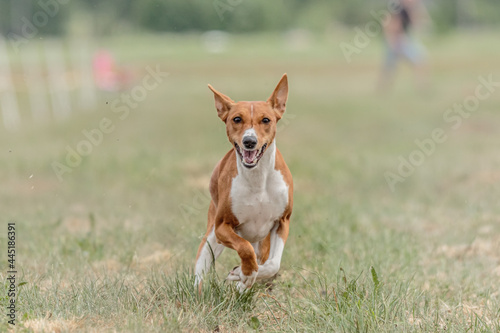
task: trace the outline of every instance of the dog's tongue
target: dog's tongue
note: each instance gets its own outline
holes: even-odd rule
[[[243,156],[245,163],[250,164],[252,164],[253,163],[255,158],[257,154],[257,150],[249,151],[243,150]]]

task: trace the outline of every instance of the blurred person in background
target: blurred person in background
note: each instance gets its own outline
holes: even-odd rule
[[[379,90],[386,90],[392,83],[397,65],[400,59],[405,59],[410,62],[414,69],[417,86],[421,89],[425,88],[426,74],[424,49],[412,36],[413,29],[428,19],[427,12],[421,0],[400,0],[399,3],[391,13],[383,24],[386,50],[386,52],[379,85]]]
[[[133,84],[136,75],[128,68],[117,65],[114,57],[111,52],[105,49],[101,49],[96,52],[93,58],[93,71],[95,83],[98,88],[103,91],[107,91],[111,92],[124,90],[129,88]]]

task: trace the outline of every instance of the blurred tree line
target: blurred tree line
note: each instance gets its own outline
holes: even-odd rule
[[[40,34],[65,34],[72,22],[84,22],[92,27],[92,33],[100,35],[124,30],[122,29],[178,32],[211,30],[215,29],[236,32],[249,32],[275,30],[284,30],[291,28],[321,29],[333,22],[349,26],[364,24],[373,19],[369,11],[387,8],[387,1],[381,0],[370,1],[362,0],[336,1],[326,0],[177,0],[19,0],[0,0],[0,32],[5,35],[10,33],[21,34],[23,30],[36,28]],[[497,25],[500,21],[500,0],[425,0],[426,5],[436,29],[444,31],[460,26],[465,27],[483,25]],[[77,20],[83,16],[85,20]]]

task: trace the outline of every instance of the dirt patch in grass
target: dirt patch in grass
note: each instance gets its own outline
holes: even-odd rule
[[[442,254],[449,258],[460,259],[475,257],[485,257],[489,259],[496,260],[499,265],[500,263],[500,236],[492,238],[478,237],[470,244],[446,245],[442,245],[437,249],[437,253]]]
[[[34,332],[51,332],[55,333],[64,332],[68,332],[77,330],[83,327],[83,324],[81,320],[74,319],[70,320],[58,319],[44,318],[42,319],[34,319],[28,320],[24,322],[24,326]]]
[[[86,234],[91,231],[90,221],[86,218],[81,218],[73,216],[70,216],[65,218],[62,223],[63,229],[72,234]]]

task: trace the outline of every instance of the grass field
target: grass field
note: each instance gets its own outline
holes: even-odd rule
[[[2,314],[7,307],[7,222],[15,222],[19,292],[16,327],[9,326],[3,314],[0,331],[67,332],[71,331],[180,332],[298,331],[303,332],[498,332],[500,328],[500,160],[499,148],[500,90],[498,86],[469,113],[450,122],[442,117],[454,104],[472,100],[482,77],[500,81],[500,50],[497,33],[465,34],[427,38],[430,77],[425,91],[416,91],[411,70],[401,65],[393,90],[379,95],[375,89],[382,51],[377,39],[347,64],[337,44],[352,37],[350,30],[343,35],[317,37],[305,51],[289,51],[279,35],[233,36],[227,52],[216,56],[203,50],[197,35],[142,36],[135,41],[117,38],[103,41],[122,63],[137,69],[139,86],[148,66],[170,73],[128,114],[114,113],[111,106],[120,93],[102,93],[97,111],[76,113],[64,122],[31,123],[25,109],[22,128],[16,132],[0,131],[1,280],[5,290],[0,293]],[[284,72],[289,74],[290,93],[286,114],[280,125],[277,143],[295,178],[295,202],[290,232],[278,278],[271,289],[259,284],[242,296],[223,278],[239,261],[233,250],[222,253],[201,296],[194,291],[192,271],[197,248],[206,227],[207,189],[212,168],[229,148],[223,124],[217,117],[208,83],[236,100],[266,100]],[[98,128],[103,118],[109,119],[112,128],[81,162],[58,179],[51,164],[65,162],[68,146],[74,150],[86,138],[82,132]],[[390,188],[385,176],[388,171],[397,174],[401,156],[406,159],[425,156],[413,173]],[[414,140],[428,141],[435,129],[441,129],[445,138],[428,155],[413,153],[419,149]]]

